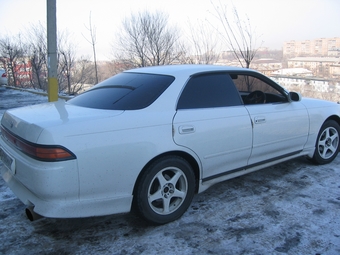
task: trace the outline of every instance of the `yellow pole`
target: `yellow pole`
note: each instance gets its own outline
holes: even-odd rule
[[[58,82],[57,78],[53,77],[49,77],[48,80],[48,100],[49,102],[58,101]]]
[[[58,91],[57,68],[57,35],[56,30],[57,32],[56,25],[56,0],[46,0],[47,8],[47,33],[48,67],[48,98],[49,102],[58,101]]]

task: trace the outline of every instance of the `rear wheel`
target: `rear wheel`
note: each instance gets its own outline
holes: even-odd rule
[[[141,178],[138,184],[135,196],[137,208],[140,215],[150,222],[158,224],[164,224],[175,220],[181,217],[190,205],[194,195],[195,185],[195,179],[193,171],[189,163],[180,157],[174,156],[167,156],[156,161],[150,165]]]
[[[332,120],[327,120],[322,126],[320,130],[317,138],[315,151],[313,156],[312,161],[317,164],[326,164],[332,162],[337,155],[339,151],[339,143],[340,129],[339,125],[336,121]]]

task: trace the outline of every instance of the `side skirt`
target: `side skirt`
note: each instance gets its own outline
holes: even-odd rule
[[[213,185],[220,182],[240,176],[274,165],[294,158],[307,155],[310,151],[299,151],[284,155],[283,156],[264,161],[260,162],[240,168],[239,168],[232,170],[216,175],[207,177],[202,179],[199,189],[198,193],[200,193],[204,191]]]

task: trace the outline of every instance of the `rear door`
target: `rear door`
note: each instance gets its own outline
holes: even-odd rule
[[[252,127],[248,112],[244,106],[240,97],[229,75],[225,73],[210,73],[191,77],[181,95],[178,102],[177,112],[174,118],[173,123],[174,134],[173,138],[176,144],[189,148],[198,155],[203,166],[202,178],[206,180],[220,176],[231,170],[238,170],[246,166],[251,153],[252,143]]]

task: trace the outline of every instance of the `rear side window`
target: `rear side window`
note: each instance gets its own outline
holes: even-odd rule
[[[173,82],[175,78],[171,76],[151,74],[133,73],[120,73],[96,85],[96,86],[89,90],[68,101],[69,104],[90,108],[114,110],[135,110],[145,108],[154,102],[169,86]]]
[[[190,79],[184,89],[180,97],[177,108],[180,109],[208,108],[241,105],[242,103],[240,96],[229,75],[224,73],[216,73],[212,74],[207,74],[195,76]]]

